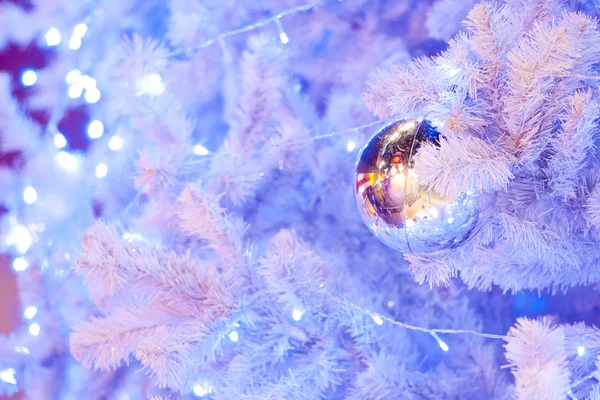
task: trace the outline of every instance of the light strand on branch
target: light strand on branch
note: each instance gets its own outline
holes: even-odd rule
[[[374,126],[385,125],[395,122],[398,119],[389,119],[387,120],[379,120],[358,126],[341,130],[336,132],[332,132],[303,139],[292,141],[270,146],[270,149],[279,149],[298,145],[307,144],[319,140],[338,136],[349,133],[354,133],[360,130],[366,129]],[[240,156],[245,156],[260,155],[264,153],[264,149],[253,151],[240,152],[224,155],[206,155],[200,160],[195,160],[187,162],[186,165],[202,164],[212,160],[217,160],[225,157]]]
[[[185,54],[191,51],[193,51],[208,47],[229,37],[255,30],[271,23],[275,23],[279,31],[280,40],[285,44],[289,41],[289,39],[281,27],[280,19],[285,16],[301,12],[308,11],[321,2],[319,1],[314,1],[310,3],[285,10],[265,19],[240,28],[224,32],[195,46],[185,47],[171,51],[168,55],[169,57],[173,57]]]
[[[397,321],[384,315],[374,312],[354,304],[345,301],[332,295],[331,300],[355,310],[362,314],[370,316],[372,318],[378,318],[394,325],[402,327],[409,330],[424,332],[432,335],[438,343],[442,340],[437,335],[437,333],[448,334],[467,334],[492,339],[499,339],[501,340],[506,338],[506,336],[502,335],[483,333],[467,329],[460,329],[456,330],[452,329],[432,328],[427,328],[413,325]],[[445,343],[442,341],[439,346],[444,349],[441,343]]]

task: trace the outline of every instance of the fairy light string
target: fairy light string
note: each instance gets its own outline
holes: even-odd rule
[[[170,57],[174,57],[186,54],[193,51],[208,47],[216,43],[232,36],[252,31],[272,23],[276,24],[282,42],[287,43],[284,37],[288,38],[281,26],[281,18],[289,15],[307,11],[310,10],[320,3],[322,1],[314,1],[303,5],[291,8],[259,21],[239,28],[224,32],[211,39],[209,39],[197,45],[179,48],[172,51],[167,55]]]

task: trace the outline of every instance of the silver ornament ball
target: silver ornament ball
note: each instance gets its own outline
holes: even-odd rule
[[[379,239],[391,248],[404,252],[431,252],[456,247],[468,240],[477,225],[480,212],[480,199],[476,190],[470,190],[455,198],[443,196],[421,184],[414,168],[414,157],[425,143],[439,145],[439,132],[427,119],[405,119],[393,123],[380,130],[361,151],[357,162],[355,190],[357,205],[364,222]]]

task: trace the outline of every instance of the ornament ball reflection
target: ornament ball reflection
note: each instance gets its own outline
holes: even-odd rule
[[[431,252],[455,247],[463,243],[470,237],[479,219],[480,201],[478,193],[472,189],[455,198],[441,196],[433,190],[425,188],[420,182],[414,168],[414,156],[425,143],[439,146],[439,133],[427,119],[405,119],[384,127],[373,137],[360,153],[357,164],[355,193],[359,210],[364,222],[376,236],[391,248],[404,252]]]

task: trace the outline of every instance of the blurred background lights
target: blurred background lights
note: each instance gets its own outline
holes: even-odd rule
[[[373,321],[378,325],[382,325],[383,323],[383,321],[381,317],[377,315],[373,315],[375,316],[372,316]]]
[[[122,139],[118,136],[113,136],[110,140],[108,144],[108,146],[111,150],[115,151],[121,149],[123,144],[122,141]]]
[[[93,78],[87,75],[82,75],[77,81],[77,83],[87,89],[95,88],[97,84],[97,81]]]
[[[69,97],[75,99],[80,97],[83,93],[83,88],[81,85],[77,84],[74,84],[69,87],[68,92]]]
[[[33,187],[29,186],[24,189],[23,193],[23,197],[24,201],[28,204],[33,204],[37,199],[37,194],[36,190]]]
[[[28,306],[24,311],[24,315],[26,319],[32,319],[37,313],[38,309],[34,306]]]
[[[108,169],[107,165],[104,163],[100,163],[96,166],[95,173],[96,177],[100,179],[105,177],[107,175]]]
[[[63,134],[59,133],[56,133],[53,138],[54,144],[56,147],[60,149],[65,147],[67,144],[66,138],[65,138]]]
[[[14,346],[14,350],[19,353],[30,354],[30,350],[25,346],[21,345],[16,345],[18,346]]]
[[[352,152],[356,147],[356,145],[354,141],[349,141],[347,145],[347,150],[348,152]]]
[[[78,23],[73,29],[73,36],[81,38],[82,37],[87,33],[88,26],[84,23]]]
[[[229,337],[231,341],[236,342],[239,340],[239,335],[237,331],[234,330],[230,332]]]
[[[67,74],[65,79],[67,83],[72,84],[78,82],[79,79],[82,75],[80,70],[76,69],[72,70],[68,73]]]
[[[82,41],[80,37],[74,36],[69,40],[69,48],[73,50],[76,50],[80,48],[82,43]]]
[[[207,383],[203,383],[203,384],[198,383],[193,386],[193,393],[198,397],[204,397],[211,393],[212,391],[210,387]]]
[[[195,145],[193,150],[196,155],[200,155],[205,156],[203,155],[208,155],[209,151],[206,148],[199,144],[198,144],[196,145]]]
[[[45,35],[46,42],[48,46],[55,46],[61,43],[61,35],[57,28],[51,28]]]
[[[139,90],[138,95],[149,94],[147,95],[156,96],[161,95],[165,90],[165,86],[160,75],[156,73],[152,73],[144,76],[139,84]]]
[[[37,80],[37,76],[36,72],[30,69],[24,71],[21,77],[21,81],[24,86],[31,86],[35,84]]]
[[[99,90],[95,87],[90,88],[86,89],[85,95],[85,99],[87,103],[93,104],[99,101],[101,94]]]
[[[38,336],[40,332],[41,329],[39,324],[35,323],[32,323],[29,327],[29,333],[34,336]]]
[[[7,383],[15,385],[17,384],[15,377],[15,369],[11,368],[7,368],[9,369],[0,370],[0,380]]]
[[[71,154],[64,151],[60,151],[56,156],[57,164],[64,169],[69,172],[77,172],[79,169],[80,163],[79,159]]]
[[[102,122],[98,120],[92,120],[88,126],[87,132],[88,136],[92,139],[96,139],[101,137],[103,134],[104,130],[104,126]]]
[[[25,259],[21,257],[18,257],[13,260],[13,267],[14,271],[19,272],[21,272],[25,270],[29,267],[29,262]]]
[[[25,226],[20,224],[17,224],[10,227],[9,231],[4,240],[5,245],[9,246],[13,246],[18,253],[22,254],[26,253],[31,246],[33,241],[31,235],[29,231]]]
[[[294,309],[292,313],[292,318],[296,321],[300,321],[301,317],[302,319],[303,311],[296,309]]]
[[[579,345],[577,349],[577,355],[581,357],[582,356],[585,354],[585,347],[583,345]]]

